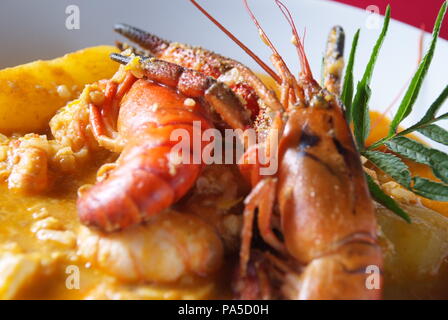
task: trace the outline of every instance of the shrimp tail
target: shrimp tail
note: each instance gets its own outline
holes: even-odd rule
[[[177,142],[170,139],[172,132],[177,129],[183,129],[191,138],[193,134],[193,125],[196,120],[204,130],[211,127],[202,117],[196,116],[192,112],[181,110],[170,110],[175,103],[179,104],[183,102],[174,91],[140,80],[131,89],[122,103],[120,111],[123,116],[120,123],[122,132],[127,127],[135,128],[136,132],[128,137],[128,141],[117,162],[117,167],[106,175],[105,179],[89,189],[81,193],[78,202],[78,210],[81,221],[86,225],[93,226],[108,231],[116,231],[141,222],[162,211],[178,200],[189,190],[196,180],[201,170],[201,163],[194,164],[183,163],[170,152]],[[160,116],[152,112],[154,126],[149,123],[139,126],[134,124],[138,119],[124,119],[133,111],[150,107],[152,103],[159,103],[159,114],[163,115],[162,111],[171,112],[169,116]],[[159,95],[165,101],[155,101],[154,95]],[[188,148],[188,161],[191,155],[192,148]]]

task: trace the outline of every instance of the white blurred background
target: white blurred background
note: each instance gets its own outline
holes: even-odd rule
[[[124,22],[144,29],[170,40],[202,46],[238,60],[252,67],[259,69],[250,58],[199,12],[186,0],[0,0],[0,36],[1,42],[0,67],[8,67],[38,59],[50,59],[86,47],[101,44],[112,44],[121,37],[113,32],[113,23]],[[322,0],[284,0],[291,10],[301,33],[306,29],[306,50],[316,77],[320,78],[320,64],[327,34],[331,27],[337,23],[346,29],[346,58],[349,52],[352,37],[358,27],[362,28],[355,68],[355,80],[360,78],[380,30],[367,27],[371,18],[369,12]],[[392,22],[377,64],[372,84],[371,108],[383,110],[389,105],[415,70],[418,51],[419,30],[399,22]],[[269,51],[259,39],[257,31],[245,11],[241,0],[198,0],[203,6],[246,44],[268,63]],[[298,71],[299,66],[296,52],[290,43],[291,36],[289,27],[272,0],[251,0],[252,8],[293,71]],[[413,113],[405,122],[408,126],[418,120],[447,83],[448,65],[445,60],[448,55],[448,43],[441,38],[422,93]],[[80,12],[80,30],[66,30],[66,8],[70,5],[78,5]],[[425,44],[429,43],[431,37],[427,34]]]

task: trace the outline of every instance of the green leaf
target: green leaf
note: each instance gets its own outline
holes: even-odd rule
[[[445,101],[448,97],[448,84],[443,91],[433,103],[428,110],[422,119],[412,126],[402,131],[392,135],[389,134],[388,136],[377,141],[370,146],[369,150],[375,149],[382,145],[387,141],[398,136],[404,136],[410,133],[424,129],[429,126],[433,123],[443,119],[448,118],[448,113],[446,113],[438,117],[437,118],[437,113],[442,106]],[[435,138],[443,140],[441,142],[429,137],[435,141],[445,144],[443,141],[446,141],[443,135],[439,134],[440,138],[437,138],[437,135],[434,135]],[[420,132],[422,133],[426,135],[425,132]]]
[[[429,152],[429,159],[430,165],[435,176],[442,181],[446,183],[448,183],[448,155],[444,153],[441,151],[433,149],[429,149],[428,154]]]
[[[366,67],[366,69],[362,79],[362,83],[363,82],[367,84],[370,84],[374,69],[376,61],[388,30],[389,25],[390,21],[390,16],[391,12],[390,5],[388,5],[386,11],[382,29],[381,33],[374,47],[369,61]]]
[[[397,137],[385,143],[388,148],[392,151],[404,157],[419,163],[425,164],[430,166],[435,176],[444,182],[448,184],[448,155],[438,150],[430,148],[414,140],[412,140],[406,137]]]
[[[448,112],[436,118],[437,122],[439,120],[448,119]]]
[[[374,200],[381,204],[385,207],[393,212],[405,220],[406,222],[411,223],[411,220],[408,214],[400,207],[396,201],[385,193],[383,191],[374,181],[370,176],[366,174],[367,181],[370,192]]]
[[[424,116],[418,123],[411,127],[418,127],[423,124],[429,123],[435,119],[437,113],[444,103],[448,96],[448,85],[447,85],[442,92],[430,107]]]
[[[437,41],[441,26],[447,7],[447,2],[444,2],[440,10],[434,27],[433,34],[433,38],[429,49],[427,53],[421,62],[399,107],[397,112],[394,117],[391,124],[389,135],[395,134],[399,125],[411,112],[419,93],[424,79],[426,75],[432,60],[436,46]]]
[[[430,165],[430,155],[428,151],[428,148],[414,140],[412,140],[406,137],[397,137],[388,141],[384,144],[392,151],[404,157],[419,163],[423,164]]]
[[[442,181],[446,183],[448,183],[448,157],[444,158],[446,158],[440,161],[431,159],[431,165],[434,175]]]
[[[364,144],[369,132],[370,124],[370,117],[368,109],[368,101],[370,100],[371,92],[369,85],[364,84],[360,81],[357,86],[357,90],[356,95],[353,102],[352,114],[354,126],[354,132],[358,147],[362,149],[364,148]]]
[[[414,182],[413,191],[417,194],[426,198],[438,201],[444,201],[444,202],[448,201],[448,185],[443,184],[432,181],[424,178],[418,177],[413,178]]]
[[[350,54],[345,73],[342,91],[341,95],[341,99],[345,107],[346,117],[349,124],[351,123],[351,109],[353,96],[354,84],[353,70],[358,42],[359,41],[360,29],[358,29],[354,36],[351,49]]]
[[[361,153],[368,159],[377,167],[387,174],[393,179],[404,187],[409,188],[411,181],[411,175],[408,166],[398,157],[392,154],[375,151],[366,151]]]
[[[390,18],[390,6],[388,6],[386,10],[382,31],[374,47],[369,61],[366,67],[362,80],[358,83],[356,92],[351,109],[351,119],[353,119],[354,125],[354,134],[359,148],[363,150],[365,141],[368,135],[370,127],[369,120],[369,110],[368,103],[371,95],[370,84],[373,73],[373,70],[389,26]]]
[[[417,130],[417,131],[432,140],[440,143],[446,145],[448,145],[448,131],[436,125],[430,125],[428,126]]]

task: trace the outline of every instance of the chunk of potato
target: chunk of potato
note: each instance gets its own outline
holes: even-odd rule
[[[36,274],[39,267],[38,260],[34,257],[28,256],[21,254],[4,253],[0,255],[0,299],[10,299],[14,298],[23,286]]]
[[[119,65],[108,58],[110,54],[118,50],[111,46],[97,46],[70,53],[62,57],[47,61],[37,61],[14,67],[0,70],[0,133],[6,134],[44,131],[48,126],[48,122],[58,109],[77,96],[82,89],[84,85],[103,79],[110,78],[116,71]]]
[[[383,208],[377,209],[377,217],[383,233],[389,245],[385,250],[385,297],[391,299],[425,299],[429,298],[444,299],[448,298],[448,267],[446,260],[448,253],[448,239],[447,235],[448,225],[448,218],[434,211],[422,207],[407,205],[401,205],[409,214],[412,220],[411,225],[388,210]]]

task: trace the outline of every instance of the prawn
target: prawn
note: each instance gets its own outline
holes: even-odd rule
[[[146,225],[140,225],[115,233],[103,233],[82,226],[78,235],[78,254],[93,265],[124,281],[132,283],[139,282],[173,283],[187,276],[195,276],[204,277],[209,276],[216,272],[221,267],[223,256],[223,248],[222,243],[214,228],[196,216],[185,212],[180,213],[173,210],[169,210],[162,215],[156,215]]]
[[[278,73],[280,92],[280,99],[270,96],[268,105],[273,115],[268,130],[260,130],[264,137],[259,145],[248,150],[241,164],[242,171],[254,187],[245,200],[244,218],[238,275],[235,287],[239,298],[272,298],[272,291],[266,284],[266,277],[273,283],[281,283],[279,297],[291,299],[377,299],[381,297],[381,289],[370,289],[366,286],[368,266],[376,266],[381,271],[383,260],[377,237],[377,226],[373,202],[369,193],[362,166],[351,132],[343,113],[343,107],[338,96],[342,54],[340,46],[329,44],[326,65],[325,89],[321,87],[314,79],[300,38],[290,12],[281,1],[275,1],[291,27],[293,35],[293,43],[300,57],[301,71],[297,79],[293,75],[249,8],[247,0],[243,1],[263,40],[273,52],[271,59]],[[272,143],[278,143],[278,152],[270,154],[270,161],[278,161],[278,171],[267,176],[260,175],[261,164],[252,164],[245,162],[256,149]],[[259,250],[251,249],[256,210],[258,210],[257,226],[261,238],[274,252],[263,252],[260,257]],[[265,96],[266,88],[261,83],[252,87],[262,100]],[[332,31],[330,42],[341,36],[344,32],[339,28]],[[337,60],[336,69],[328,67]],[[197,6],[196,0],[189,0]]]
[[[203,142],[196,149],[193,139],[206,130],[214,127],[213,119],[217,118],[235,129],[243,129],[251,123],[239,100],[227,86],[199,72],[165,61],[152,58],[126,56],[113,54],[111,58],[134,69],[127,70],[120,69],[118,74],[109,81],[105,89],[105,98],[100,105],[91,102],[89,106],[90,122],[93,134],[100,145],[112,151],[121,152],[117,162],[100,169],[102,179],[90,188],[82,188],[79,193],[77,208],[81,222],[108,232],[116,231],[145,221],[154,215],[168,208],[186,194],[194,184],[201,171]],[[184,155],[180,158],[174,147],[180,142],[171,136],[175,130],[184,130],[187,141],[180,141],[187,144],[191,161],[185,160]],[[196,156],[201,160],[195,162]]]

